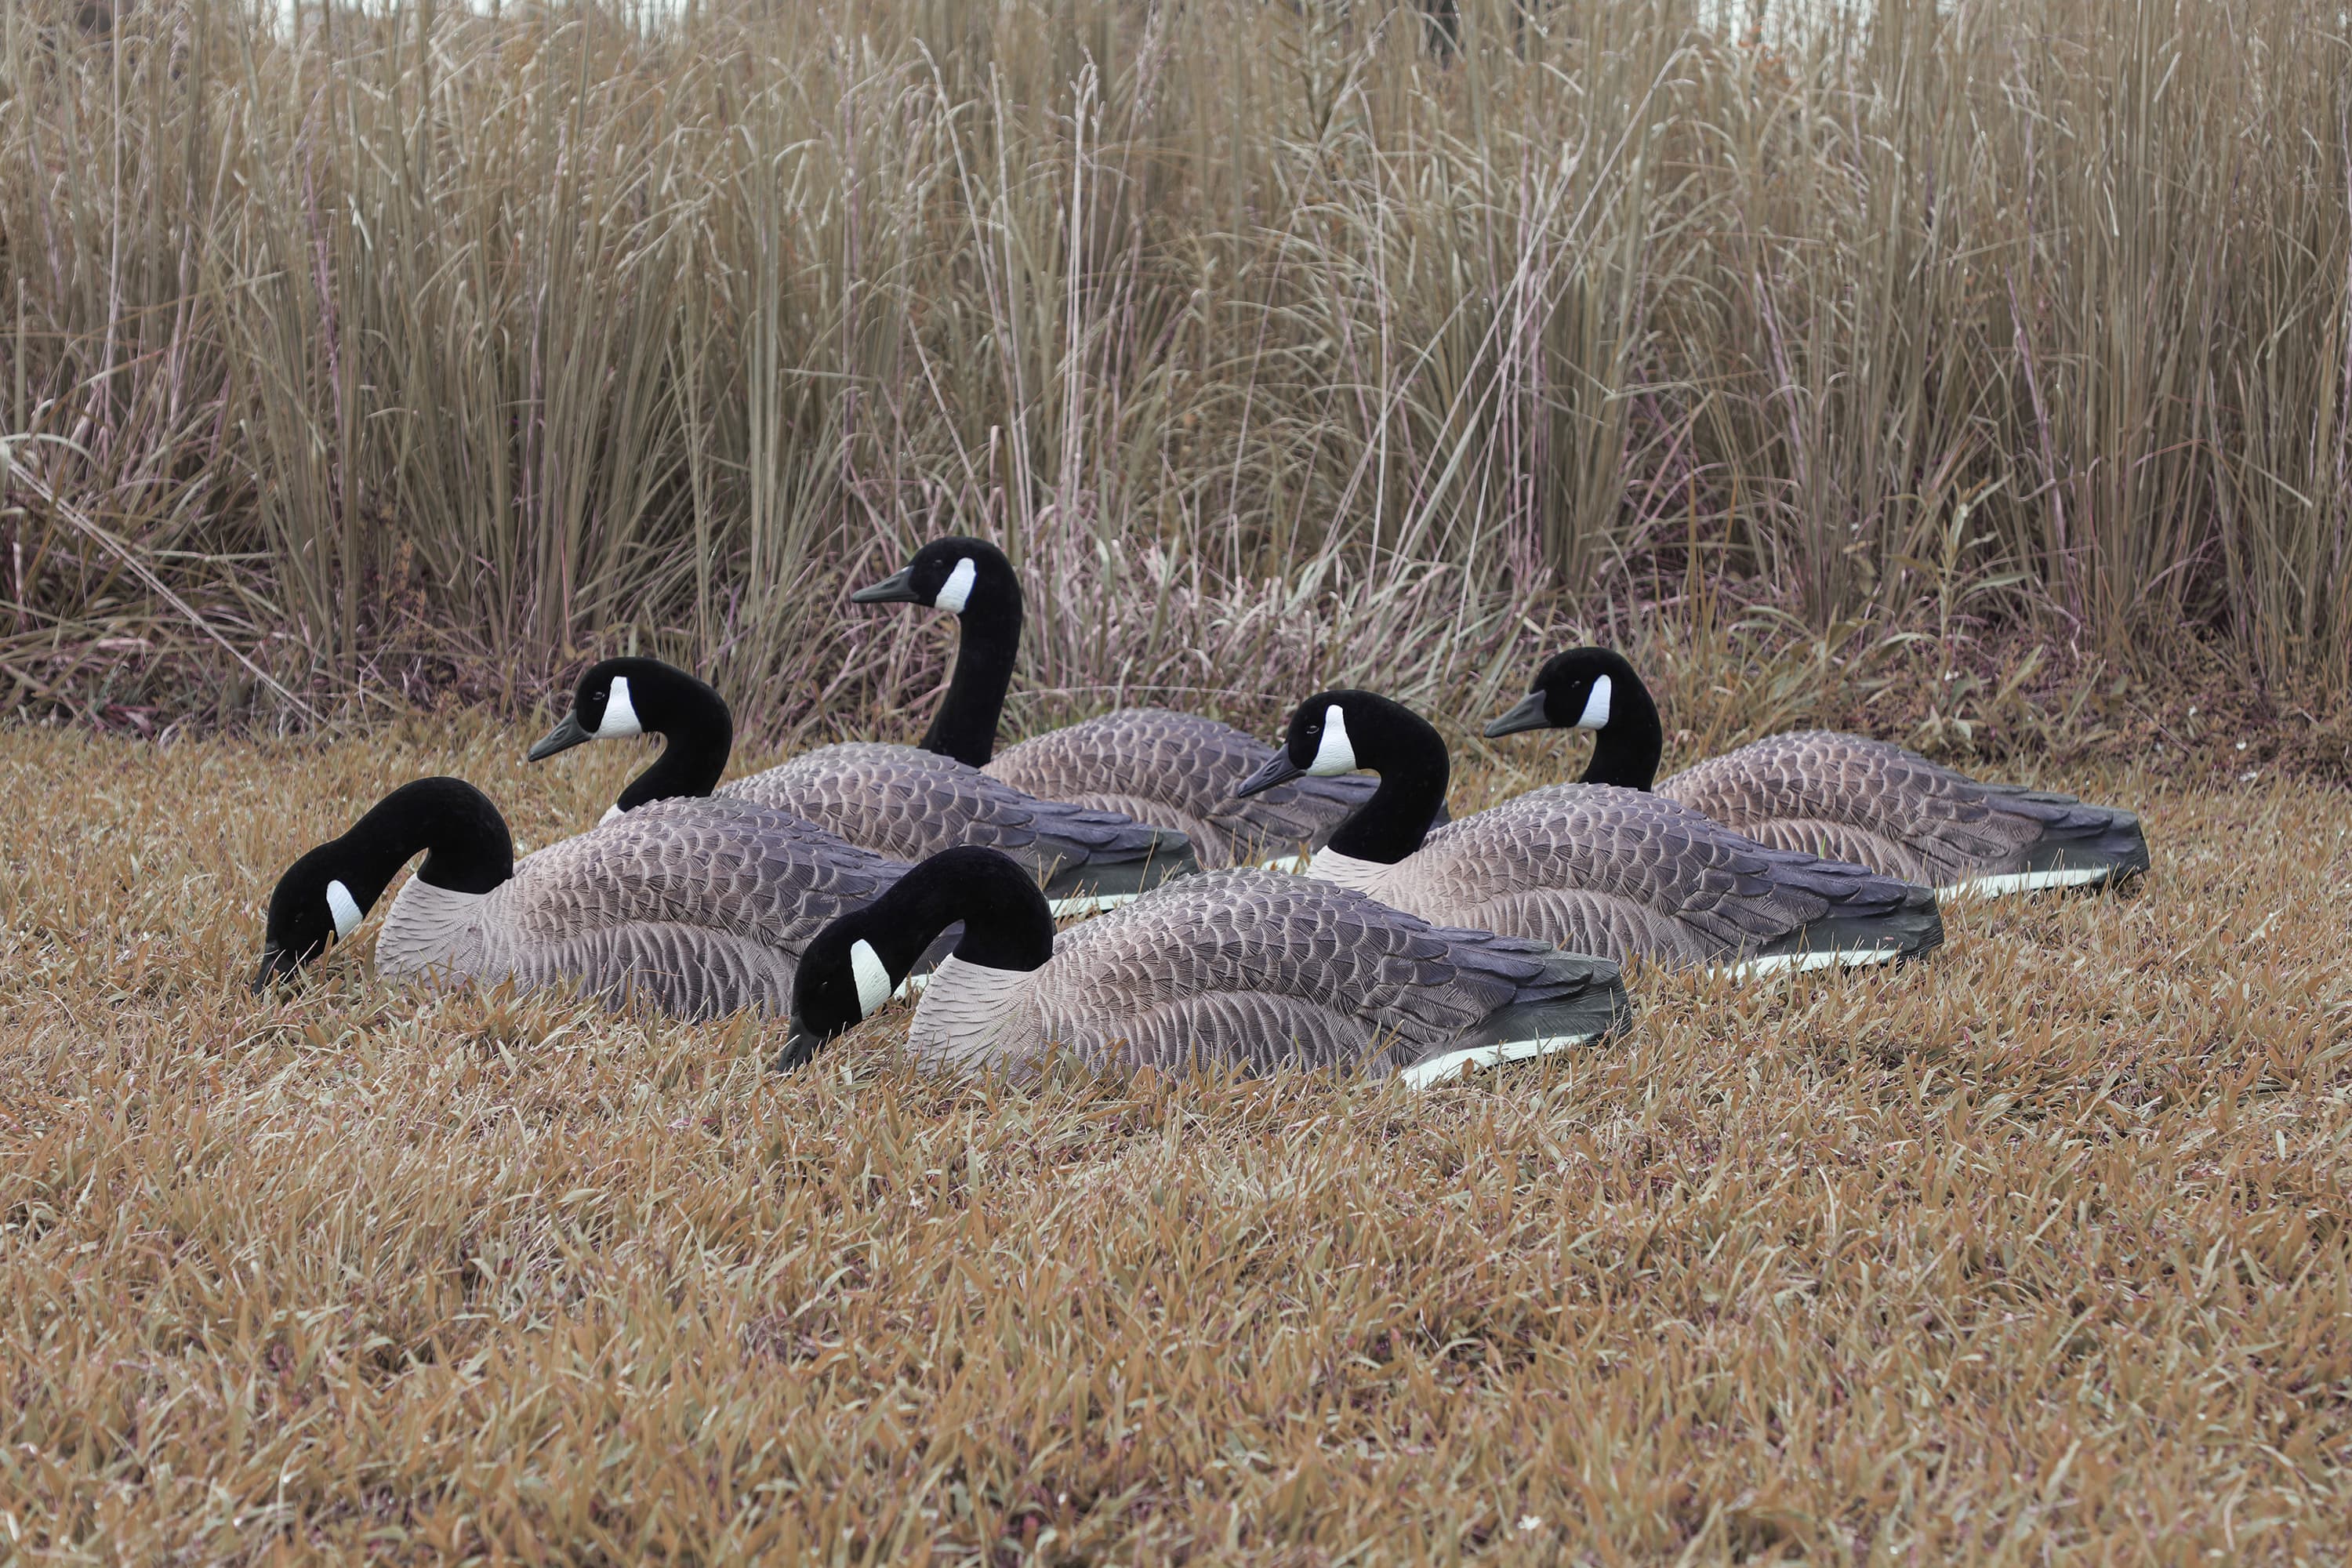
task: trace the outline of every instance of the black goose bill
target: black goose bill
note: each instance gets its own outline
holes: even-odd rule
[[[1547,693],[1538,690],[1529,693],[1510,710],[1487,724],[1482,731],[1486,738],[1495,739],[1516,733],[1552,727],[1547,709]]]
[[[1291,761],[1286,750],[1278,748],[1267,759],[1233,791],[1235,797],[1246,797],[1303,775],[1306,771]]]

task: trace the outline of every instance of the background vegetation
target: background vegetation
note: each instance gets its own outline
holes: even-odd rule
[[[592,648],[635,641],[708,670],[768,730],[864,725],[934,679],[944,637],[843,607],[842,589],[950,526],[1005,540],[1038,601],[1019,723],[1143,695],[1253,713],[1344,673],[1424,700],[1475,700],[1521,678],[1536,625],[1682,636],[1696,622],[1832,658],[2005,626],[2068,658],[2143,671],[2200,642],[2252,682],[2327,698],[2352,682],[2347,363],[2352,363],[2352,54],[2334,0],[1894,0],[1796,32],[1689,0],[1460,0],[1448,22],[1377,0],[891,0],[694,5],[657,23],[598,6],[296,8],[292,28],[198,0],[130,9],[21,4],[0,10],[0,403],[13,433],[0,531],[0,701],[21,710],[291,721],[427,694],[526,695]]]

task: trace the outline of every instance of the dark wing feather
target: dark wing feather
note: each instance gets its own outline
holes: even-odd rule
[[[1248,1066],[1349,1066],[1374,1052],[1384,1066],[1401,1066],[1442,1047],[1507,1006],[1556,1002],[1592,987],[1615,985],[1615,970],[1581,962],[1566,965],[1546,946],[1483,932],[1441,929],[1343,888],[1252,868],[1209,873],[1185,879],[1064,933],[1034,992],[1047,1036],[1097,1058],[1177,1067],[1194,1058]]]
[[[818,930],[839,915],[870,901],[904,874],[904,863],[848,843],[798,816],[745,801],[714,797],[671,799],[641,806],[586,834],[543,848],[518,864],[513,880],[500,891],[515,931],[543,943],[567,941],[589,932],[647,922],[719,931],[795,956]]]
[[[2028,869],[2069,847],[2084,860],[2147,858],[2135,817],[2063,795],[1984,784],[1891,743],[1831,731],[1811,731],[1774,736],[1700,763],[1659,784],[1656,792],[1741,832],[1779,844],[1853,855],[1883,874],[1937,885]]]
[[[1129,815],[1190,833],[1203,866],[1246,864],[1271,855],[1292,853],[1302,843],[1319,847],[1336,827],[1371,797],[1378,781],[1368,775],[1297,779],[1244,799],[1231,793],[1273,754],[1271,744],[1214,720],[1153,708],[1134,708],[1083,721],[1022,742],[993,757],[984,771],[998,779],[1040,797],[1102,805],[1117,802]]]
[[[1681,962],[1770,950],[1809,927],[1836,925],[1845,946],[1856,940],[1853,929],[1881,920],[1910,920],[1921,891],[1857,867],[1759,845],[1679,804],[1649,793],[1573,783],[1540,789],[1434,831],[1420,851],[1396,868],[1396,885],[1423,915],[1559,942],[1565,932],[1585,934],[1608,955]]]
[[[909,861],[960,844],[984,846],[1008,853],[1044,879],[1078,869],[1140,862],[1165,852],[1153,827],[1129,818],[1034,796],[958,761],[918,747],[872,742],[853,742],[820,748],[761,773],[721,785],[719,795],[753,801],[803,816],[852,843]]]

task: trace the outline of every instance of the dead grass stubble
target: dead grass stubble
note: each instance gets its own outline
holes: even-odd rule
[[[790,1079],[765,1070],[780,1026],[634,1023],[544,1000],[385,993],[354,951],[293,1001],[248,995],[260,899],[282,862],[397,779],[440,768],[480,779],[534,843],[589,823],[634,758],[607,747],[575,769],[521,769],[517,734],[415,722],[369,748],[195,742],[162,750],[54,731],[0,734],[0,792],[13,810],[0,879],[0,1523],[23,1554],[253,1560],[277,1552],[708,1560],[760,1550],[860,1562],[936,1554],[1044,1561],[1419,1558],[1482,1546],[1499,1560],[2135,1561],[2340,1559],[2352,1534],[2347,936],[2352,802],[2282,783],[2189,790],[2146,771],[2089,781],[2145,807],[2159,863],[2137,902],[2044,899],[1957,912],[1948,952],[1926,968],[1747,991],[1648,976],[1631,1037],[1570,1060],[1416,1100],[1362,1081],[1056,1081],[1036,1092],[929,1081],[904,1069],[878,1023]],[[1533,782],[1475,757],[1456,804]]]

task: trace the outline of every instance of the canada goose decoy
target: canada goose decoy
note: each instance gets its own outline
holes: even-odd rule
[[[1793,731],[1759,741],[1654,784],[1663,750],[1663,726],[1654,699],[1627,659],[1608,649],[1580,647],[1546,660],[1528,698],[1486,727],[1489,738],[1540,728],[1591,729],[1596,743],[1582,782],[1654,791],[1762,843],[1843,859],[1952,895],[1991,895],[2060,887],[2105,887],[2147,868],[2151,860],[2139,820],[2128,811],[2086,804],[2071,796],[1976,781],[1892,743],[1828,731]]]
[[[958,844],[982,844],[1013,856],[1041,880],[1062,914],[1092,912],[1196,868],[1190,846],[1181,834],[1118,815],[1032,796],[961,763],[920,747],[865,742],[827,745],[756,774],[719,784],[731,749],[732,712],[713,687],[656,658],[624,658],[600,661],[580,678],[571,712],[527,753],[535,762],[591,740],[653,732],[666,739],[663,752],[625,788],[606,821],[654,800],[707,795],[753,802],[803,816],[854,844],[908,862]]]
[[[1926,952],[1943,940],[1933,893],[1857,868],[1757,844],[1689,809],[1650,794],[1602,785],[1554,785],[1423,834],[1431,803],[1444,791],[1449,763],[1444,741],[1429,723],[1398,703],[1365,691],[1335,689],[1309,699],[1294,712],[1282,750],[1242,787],[1247,791],[1302,772],[1329,774],[1365,769],[1381,774],[1377,793],[1314,858],[1307,874],[1339,883],[1437,923],[1489,930],[1625,962],[1636,958],[1672,966],[1729,963],[1748,973],[1877,963]]]
[[[849,595],[855,604],[905,603],[942,609],[959,616],[960,645],[950,685],[921,745],[968,763],[1032,795],[1103,810],[1181,830],[1206,868],[1249,863],[1271,855],[1286,861],[1297,846],[1319,847],[1334,827],[1371,796],[1372,782],[1352,777],[1299,779],[1244,799],[1234,788],[1264,763],[1271,749],[1252,735],[1213,720],[1156,708],[1125,709],[1038,735],[993,753],[1002,710],[1013,675],[1024,614],[1024,597],[1017,574],[1002,551],[982,540],[950,536],[924,546],[904,570]],[[1441,801],[1433,822],[1446,820]]]
[[[1549,1053],[1602,1035],[1630,1016],[1616,964],[1480,931],[1444,930],[1338,887],[1255,868],[1201,873],[1056,935],[1045,900],[1019,866],[990,849],[955,848],[920,862],[874,904],[836,920],[808,945],[795,985],[792,1033],[779,1067],[793,1067],[878,1007],[936,935],[961,921],[963,937],[936,971],[913,1018],[908,1043],[919,1058],[937,1066],[1025,1068],[1056,1044],[1095,1065],[1179,1068],[1197,1059],[1246,1068],[1387,1066],[1415,1087],[1491,1063]]]
[[[743,801],[657,803],[515,861],[509,831],[494,804],[477,787],[453,777],[415,780],[390,793],[345,833],[303,854],[279,879],[270,897],[257,989],[295,972],[355,930],[402,866],[421,851],[426,858],[393,900],[376,944],[376,968],[387,976],[513,982],[526,989],[571,983],[614,1005],[635,998],[663,1012],[700,1019],[749,1008],[784,1011],[802,947],[833,919],[877,897],[907,870],[905,865],[850,845],[793,816]]]

